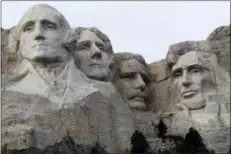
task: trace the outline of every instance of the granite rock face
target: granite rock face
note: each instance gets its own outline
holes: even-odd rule
[[[123,152],[130,144],[130,137],[134,131],[134,126],[130,110],[123,101],[112,83],[93,80],[86,77],[84,73],[75,66],[75,61],[73,55],[73,42],[68,40],[69,33],[71,29],[64,16],[54,8],[48,5],[42,4],[38,4],[29,9],[24,15],[14,29],[14,38],[18,45],[14,47],[14,53],[16,57],[13,61],[19,64],[12,69],[12,73],[2,76],[3,84],[2,89],[2,107],[4,110],[2,118],[2,146],[6,145],[10,149],[18,149],[37,148],[41,149],[60,141],[67,133],[71,135],[77,144],[93,144],[97,141],[106,146],[108,152]],[[53,20],[58,27],[53,29],[51,24],[48,29],[42,25],[43,31],[38,30],[34,27],[34,31],[27,34],[27,30],[31,30],[31,26],[36,25],[34,24],[27,27],[32,17],[39,24],[41,24],[40,20]],[[13,50],[7,48],[4,52],[9,53]],[[10,46],[8,41],[5,46]],[[5,36],[9,37],[8,32]],[[20,56],[21,60],[17,60]],[[22,27],[25,30],[21,31]],[[46,31],[46,33],[41,32]]]
[[[153,110],[156,112],[166,111],[170,104],[170,100],[169,97],[165,97],[170,95],[171,90],[169,84],[170,86],[170,81],[169,79],[170,75],[170,71],[168,67],[167,63],[165,59],[162,59],[162,60],[149,64],[150,72],[151,72],[150,75],[151,80],[150,91],[152,92],[153,104]]]
[[[74,39],[69,37],[72,30],[63,15],[52,7],[43,4],[35,6],[40,9],[31,9],[24,16],[17,25],[9,29],[1,29],[2,75],[2,98],[1,102],[2,112],[1,116],[2,124],[1,145],[9,150],[16,150],[19,154],[26,150],[30,152],[39,153],[42,149],[46,149],[48,153],[57,148],[68,148],[63,153],[71,153],[76,148],[74,144],[67,146],[63,139],[70,135],[76,144],[87,145],[91,146],[98,142],[105,147],[107,152],[123,152],[130,149],[130,138],[136,129],[142,132],[151,144],[151,148],[155,151],[165,145],[158,138],[154,127],[162,117],[168,126],[168,134],[184,136],[190,127],[195,127],[202,136],[207,146],[217,152],[226,152],[230,145],[230,90],[225,89],[231,82],[226,82],[230,72],[230,26],[222,26],[214,30],[206,40],[194,41],[185,41],[171,45],[165,59],[147,65],[142,55],[127,53],[123,54],[124,63],[114,66],[114,56],[119,55],[113,53],[111,43],[108,37],[96,28],[82,28]],[[206,94],[206,101],[184,101],[179,97],[177,88],[173,88],[173,74],[179,77],[179,72],[172,72],[172,67],[182,63],[182,57],[192,51],[202,53],[203,58],[208,57],[213,53],[218,60],[211,63],[220,66],[215,68],[216,73],[211,76],[202,75],[197,78],[208,77],[207,87],[212,82],[217,92]],[[51,35],[37,34],[44,35],[45,41],[51,48],[42,50],[31,48],[31,44],[36,43],[34,35],[22,35],[20,29],[31,17],[40,18],[40,14],[44,18],[60,19],[55,23],[62,26],[55,31],[47,29]],[[106,69],[97,69],[101,67],[97,65],[92,77],[91,67],[86,67],[87,60],[105,66]],[[78,44],[79,40],[83,41],[87,39],[91,43],[90,48]],[[125,101],[125,94],[137,98],[129,103]],[[135,89],[139,89],[138,93],[129,94],[127,93]],[[78,53],[80,50],[92,51],[93,56],[87,52]],[[186,60],[195,60],[191,54]],[[126,89],[122,94],[119,87]],[[112,75],[117,82],[108,77]],[[97,39],[101,44],[94,43]],[[170,147],[170,141],[165,147]],[[86,153],[77,150],[77,153]],[[101,50],[109,53],[101,53]],[[203,69],[213,71],[215,69]],[[197,68],[195,73],[201,69]]]
[[[127,111],[122,101],[118,101],[120,97],[105,93],[103,94],[94,88],[89,87],[84,97],[74,104],[66,104],[64,103],[61,109],[58,104],[52,102],[38,95],[26,94],[10,91],[3,91],[2,104],[3,113],[2,120],[2,145],[7,144],[9,149],[25,149],[31,147],[35,147],[41,149],[45,148],[47,145],[51,145],[58,141],[69,132],[74,139],[76,143],[81,144],[91,145],[98,141],[107,147],[109,152],[121,151],[119,149],[125,149],[129,144],[129,138],[134,129],[131,116],[127,107]],[[112,85],[110,85],[105,88],[109,90]],[[105,85],[101,85],[101,92],[103,88]],[[79,87],[80,90],[83,87]],[[113,94],[113,91],[109,92]]]
[[[210,34],[206,40],[208,40],[210,42],[211,46],[211,50],[217,55],[218,59],[218,63],[226,69],[226,71],[230,72],[230,47],[231,49],[230,42],[231,41],[230,39],[231,35],[230,30],[230,25],[228,26],[221,26],[217,28]]]
[[[16,42],[13,34],[14,32],[14,27],[13,27],[9,29],[1,29],[1,60],[2,66],[1,73],[4,74],[10,74],[13,68],[17,65],[17,61],[19,60],[16,49],[18,48],[18,46],[17,42]]]

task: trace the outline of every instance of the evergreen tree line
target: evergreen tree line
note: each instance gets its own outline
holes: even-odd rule
[[[159,154],[194,154],[196,153],[201,154],[215,154],[215,152],[213,151],[209,151],[206,147],[201,136],[197,130],[192,127],[189,130],[185,136],[185,137],[178,136],[174,135],[166,135],[167,131],[167,127],[163,120],[161,119],[158,125],[154,127],[158,130],[158,138],[162,139],[164,143],[166,139],[173,140],[175,144],[175,149],[174,149],[167,151],[161,151],[161,149],[156,153]],[[35,148],[31,148],[19,150],[9,149],[8,150],[7,145],[1,147],[1,153],[4,154],[108,154],[108,152],[106,152],[105,147],[102,147],[98,141],[94,146],[81,145],[77,145],[69,134],[63,138],[60,142],[56,143],[53,145],[48,146],[43,150],[42,150]],[[132,135],[130,139],[132,147],[131,146],[131,151],[125,151],[126,153],[131,154],[155,154],[151,149],[149,144],[142,132],[138,130],[136,130]],[[231,154],[230,148],[228,154]]]
[[[215,154],[214,150],[210,151],[208,150],[203,142],[203,139],[197,130],[192,127],[189,130],[185,136],[185,137],[178,136],[172,135],[166,135],[167,131],[167,127],[163,120],[161,119],[158,125],[155,127],[158,131],[158,137],[162,139],[163,143],[167,139],[175,140],[174,141],[175,145],[175,149],[173,149],[170,151],[161,151],[161,149],[160,148],[158,154],[173,154],[171,153],[180,154],[191,154],[198,153],[205,154]],[[133,134],[131,138],[131,142],[132,146],[131,151],[130,153],[135,154],[139,153],[150,154],[154,154],[151,150],[149,145],[145,137],[141,131],[136,130]]]

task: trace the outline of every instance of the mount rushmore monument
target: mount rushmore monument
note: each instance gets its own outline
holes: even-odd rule
[[[42,149],[59,141],[68,134],[79,144],[92,145],[97,142],[105,146],[107,152],[123,152],[131,147],[130,138],[135,130],[143,132],[154,150],[159,143],[156,133],[153,128],[153,124],[157,125],[160,119],[164,120],[168,127],[168,134],[185,135],[190,127],[196,128],[203,138],[206,146],[218,152],[227,152],[230,144],[230,26],[222,26],[217,28],[208,36],[207,40],[187,41],[170,45],[165,59],[150,64],[146,63],[143,56],[135,53],[119,52],[115,53],[110,38],[96,27],[72,27],[61,13],[53,7],[43,4],[38,4],[28,9],[17,24],[8,29],[1,29],[2,72],[1,76],[2,84],[1,90],[2,94],[1,106],[2,110],[1,118],[2,138],[1,146],[5,146],[9,149],[26,149],[32,147]]]

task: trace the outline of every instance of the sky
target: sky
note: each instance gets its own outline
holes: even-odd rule
[[[72,27],[76,27],[80,26],[87,27],[96,27],[106,34],[110,38],[115,53],[120,52],[129,52],[141,54],[145,59],[147,63],[155,62],[165,58],[169,46],[172,44],[184,41],[202,40],[206,39],[211,32],[217,27],[225,25],[230,25],[230,1],[224,1],[166,1],[115,1],[52,1],[2,1],[2,28],[9,28],[16,25],[27,9],[35,4],[44,3],[53,6],[63,14]]]

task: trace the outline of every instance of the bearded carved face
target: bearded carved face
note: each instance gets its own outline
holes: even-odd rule
[[[29,10],[20,21],[20,26],[18,27],[20,32],[20,47],[21,53],[23,57],[30,60],[46,59],[52,58],[58,60],[65,58],[68,54],[66,50],[62,49],[62,43],[67,42],[69,31],[68,27],[62,25],[68,25],[64,17],[60,16],[60,13],[55,10],[51,8],[46,6],[38,5]]]
[[[210,57],[206,57],[202,55],[202,53],[194,51],[191,51],[181,56],[177,62],[172,68],[172,77],[173,85],[177,91],[178,98],[180,99],[180,102],[182,102],[188,106],[188,107],[192,106],[193,109],[197,109],[202,108],[205,106],[204,99],[206,95],[207,94],[215,91],[214,77],[213,70],[210,69],[213,67],[208,67],[210,62],[211,63],[212,63],[212,59],[207,59]]]
[[[134,57],[133,59],[123,61],[120,65],[119,69],[116,75],[114,82],[117,88],[123,97],[125,101],[129,104],[130,108],[135,109],[139,109],[144,110],[148,109],[146,107],[147,95],[148,97],[147,89],[148,75],[145,66],[137,61]]]
[[[77,42],[77,48],[75,54],[78,60],[78,66],[88,77],[92,79],[104,81],[108,80],[109,77],[111,73],[111,69],[110,67],[113,54],[106,51],[106,44],[93,32],[89,30],[85,30],[81,32],[80,37]]]

